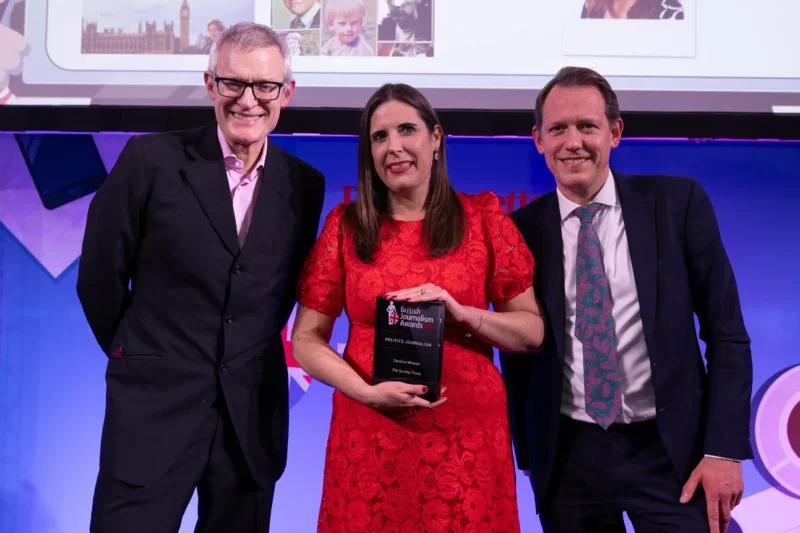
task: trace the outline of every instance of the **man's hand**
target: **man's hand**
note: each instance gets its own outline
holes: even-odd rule
[[[684,504],[690,501],[700,483],[705,491],[710,533],[725,533],[730,522],[732,509],[741,502],[744,488],[741,463],[725,459],[709,457],[704,457],[697,466],[684,486],[680,500]]]

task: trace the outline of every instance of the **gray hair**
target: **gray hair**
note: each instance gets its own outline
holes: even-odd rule
[[[288,84],[293,78],[291,60],[291,54],[286,44],[275,31],[264,25],[251,22],[240,22],[224,30],[213,43],[209,52],[208,71],[214,74],[220,51],[226,44],[238,48],[248,50],[256,48],[278,47],[284,60],[284,81]]]

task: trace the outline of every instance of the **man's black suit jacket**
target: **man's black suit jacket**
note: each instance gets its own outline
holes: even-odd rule
[[[241,250],[237,237],[233,207],[215,122],[190,131],[132,137],[90,205],[77,284],[79,298],[92,331],[108,359],[106,413],[102,436],[100,468],[133,485],[144,485],[161,475],[189,442],[213,402],[224,398],[247,464],[255,480],[261,484],[278,479],[285,468],[288,431],[288,378],[281,334],[295,303],[296,285],[304,260],[316,237],[324,194],[323,174],[268,141],[266,159],[248,236]]]
[[[739,460],[752,458],[749,432],[752,373],[750,341],[744,325],[734,274],[725,250],[710,199],[696,180],[665,176],[626,176],[613,173],[622,209],[653,379],[659,434],[683,483],[704,453]],[[540,354],[501,354],[501,365],[509,397],[509,413],[518,468],[531,471],[537,510],[541,510],[551,478],[556,447],[564,376],[565,344],[565,296],[561,220],[557,196],[554,190],[511,214],[536,260],[534,288],[547,316],[546,342]],[[695,327],[695,314],[700,324],[700,338],[705,342],[707,369],[703,363]]]

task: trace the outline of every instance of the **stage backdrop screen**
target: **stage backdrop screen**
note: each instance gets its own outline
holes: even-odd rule
[[[52,179],[31,170],[14,134],[0,134],[0,297],[0,533],[76,533],[88,531],[104,414],[106,360],[86,321],[75,289],[87,211],[92,196],[50,198],[41,184]],[[723,239],[736,276],[745,322],[751,339],[754,371],[752,434],[756,460],[744,462],[745,497],[733,514],[735,521],[728,533],[800,533],[800,336],[798,219],[796,206],[800,204],[800,142],[671,141],[625,139],[612,156],[611,165],[619,173],[663,173],[694,177],[706,188],[715,209]],[[275,491],[272,533],[314,533],[320,503],[326,445],[329,431],[332,389],[308,376],[294,361],[288,337],[293,318],[283,333],[289,369],[290,415],[288,466]],[[553,189],[553,178],[529,138],[448,138],[447,165],[455,188],[468,193],[495,191],[504,209],[512,211]],[[339,203],[353,201],[356,195],[357,138],[349,136],[294,136],[273,136],[273,142],[317,167],[327,177],[323,218]],[[104,133],[93,135],[98,150],[85,150],[85,176],[100,162],[110,170],[130,135]],[[541,533],[529,480],[517,471],[518,503],[523,533]],[[344,315],[336,321],[331,344],[341,354],[347,341],[348,323]],[[180,532],[191,533],[197,514],[193,498]],[[74,151],[84,142],[69,144]]]
[[[207,66],[210,44],[222,29],[240,21],[255,21],[273,26],[287,43],[299,87],[293,105],[304,107],[361,107],[374,89],[384,82],[406,82],[425,90],[436,107],[472,109],[531,109],[536,91],[563,65],[580,65],[594,68],[610,78],[626,111],[713,111],[784,112],[800,109],[800,47],[791,44],[794,27],[800,16],[800,4],[794,0],[637,0],[627,11],[614,0],[509,0],[497,3],[480,0],[362,0],[355,3],[338,0],[0,0],[0,102],[24,105],[208,105],[201,74]]]

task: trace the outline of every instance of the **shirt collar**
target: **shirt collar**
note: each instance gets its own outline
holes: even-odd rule
[[[243,173],[243,163],[233,152],[230,146],[225,138],[219,125],[218,125],[217,130],[218,138],[222,151],[225,164],[226,170],[237,170]],[[262,149],[257,163],[255,169],[259,170],[264,167],[268,143],[265,139],[264,145]]]
[[[619,207],[619,201],[617,193],[613,174],[609,170],[609,174],[604,185],[597,194],[591,203],[596,203],[612,207]],[[565,197],[560,190],[556,189],[560,214],[562,222],[572,215],[573,211],[581,206],[573,202]]]
[[[309,28],[314,18],[321,8],[320,2],[316,2],[306,13],[299,17],[301,21],[302,21],[306,28]]]

